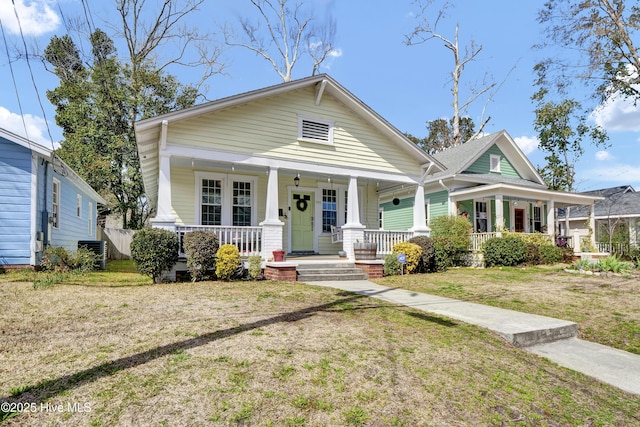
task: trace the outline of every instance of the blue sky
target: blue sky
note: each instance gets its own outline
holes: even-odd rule
[[[329,74],[400,130],[419,136],[426,136],[425,121],[452,116],[449,76],[453,62],[450,51],[436,40],[417,46],[404,46],[404,38],[416,25],[416,7],[411,0],[305,0],[305,4],[314,8],[319,19],[329,14],[337,20],[336,52],[320,71]],[[478,125],[482,117],[492,117],[484,131],[491,132],[506,129],[536,166],[544,164],[544,154],[536,149],[533,106],[530,97],[534,91],[532,67],[546,54],[531,48],[541,41],[542,28],[536,23],[537,2],[516,2],[509,0],[480,1],[457,1],[439,31],[451,39],[458,22],[460,45],[467,45],[472,39],[483,46],[479,59],[465,69],[462,85],[464,98],[468,87],[481,81],[486,72],[502,85],[482,114],[484,101],[476,102],[468,112]],[[632,185],[640,191],[640,108],[618,99],[602,107],[592,117],[609,132],[611,148],[604,150],[585,145],[585,153],[576,164],[576,184],[580,192],[619,185]],[[30,64],[43,109],[40,107],[27,62],[19,61],[12,64],[29,138],[47,145],[51,145],[44,121],[46,115],[54,141],[61,140],[61,131],[55,125],[53,108],[46,99],[45,91],[57,87],[57,79],[35,59]],[[211,78],[206,96],[210,100],[280,83],[280,78],[266,61],[241,48],[230,48],[222,55],[227,65],[226,74]],[[81,0],[14,0],[29,50],[36,44],[44,49],[52,35],[62,35],[66,31],[60,15],[60,9],[65,17],[84,19]],[[23,48],[11,0],[0,0],[0,16],[7,42],[0,38],[0,126],[22,135],[25,133],[7,56]],[[223,24],[237,25],[239,16],[252,16],[254,11],[248,0],[207,0],[198,14],[191,17],[189,24],[216,33]],[[87,0],[94,24],[112,34],[109,22],[114,22],[114,7],[110,0]],[[196,82],[200,75],[192,70],[173,68],[172,72],[184,83]],[[294,69],[294,78],[309,76],[312,65],[303,59]]]

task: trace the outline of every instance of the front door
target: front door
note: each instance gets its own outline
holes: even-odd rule
[[[292,193],[291,210],[291,252],[312,252],[314,249],[314,219],[313,215],[314,209],[314,194],[309,192],[299,192],[297,191]]]
[[[525,220],[524,209],[515,209],[514,212],[514,226],[515,232],[524,232],[524,226]]]

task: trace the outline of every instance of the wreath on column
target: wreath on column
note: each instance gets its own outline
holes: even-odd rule
[[[305,212],[308,207],[308,203],[310,200],[310,195],[305,195],[301,196],[300,194],[294,194],[292,199],[296,200],[296,208],[301,212]]]

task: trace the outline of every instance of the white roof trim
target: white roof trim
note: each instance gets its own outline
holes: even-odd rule
[[[505,196],[534,198],[544,200],[552,200],[563,204],[574,205],[589,205],[593,203],[597,200],[604,200],[604,197],[594,196],[589,196],[581,194],[531,188],[507,184],[494,184],[490,185],[479,186],[467,189],[454,191],[450,192],[450,197],[454,200],[458,200],[471,197],[483,197],[501,194]]]

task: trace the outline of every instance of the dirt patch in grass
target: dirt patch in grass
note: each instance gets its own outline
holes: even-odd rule
[[[595,276],[565,272],[562,266],[553,267],[474,269],[466,268],[454,269],[441,273],[389,277],[376,282],[384,285],[397,287],[515,310],[573,321],[579,324],[579,334],[581,338],[635,353],[640,355],[640,275],[620,275],[606,274]]]
[[[3,422],[9,426],[36,425],[106,426],[119,425],[254,425],[258,426],[415,425],[626,425],[640,424],[640,399],[509,345],[490,333],[474,326],[332,289],[272,281],[227,283],[213,282],[126,286],[122,281],[111,287],[105,272],[105,283],[65,284],[34,290],[29,282],[15,282],[3,277],[0,286],[3,309],[0,314],[0,402],[37,405]]]

